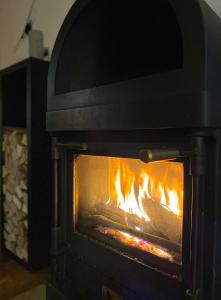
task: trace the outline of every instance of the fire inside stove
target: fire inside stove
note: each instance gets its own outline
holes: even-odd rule
[[[147,253],[177,264],[181,265],[182,247],[183,194],[184,184],[184,167],[182,162],[169,161],[153,162],[146,164],[138,159],[95,156],[80,155],[75,158],[74,165],[74,212],[76,223],[76,229],[93,237],[109,243],[110,246],[118,244],[123,251],[134,250],[137,256],[141,253],[141,257]]]

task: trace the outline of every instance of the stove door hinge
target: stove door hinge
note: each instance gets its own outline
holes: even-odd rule
[[[194,292],[192,292],[192,291],[188,289],[187,291],[186,289],[186,293],[185,300],[197,300],[201,299],[199,297],[200,292],[199,294],[199,289],[198,289]]]

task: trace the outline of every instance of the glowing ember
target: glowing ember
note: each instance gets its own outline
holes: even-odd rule
[[[142,251],[147,252],[162,258],[173,262],[174,260],[172,254],[168,253],[169,251],[165,248],[159,246],[145,240],[137,237],[125,232],[115,229],[107,227],[99,226],[97,226],[96,229],[103,234],[111,236],[111,237],[116,239],[127,246],[134,247]]]

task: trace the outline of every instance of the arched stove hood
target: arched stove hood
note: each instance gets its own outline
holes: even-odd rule
[[[204,0],[187,0],[183,1],[171,0],[138,1],[118,0],[77,0],[71,9],[63,24],[56,41],[49,70],[48,87],[47,131],[99,130],[121,130],[158,128],[221,127],[221,20],[211,9]]]

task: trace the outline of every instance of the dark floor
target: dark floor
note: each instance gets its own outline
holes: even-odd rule
[[[8,300],[20,294],[41,284],[46,282],[49,276],[49,268],[47,268],[35,273],[30,272],[16,262],[6,256],[0,252],[0,300]]]

